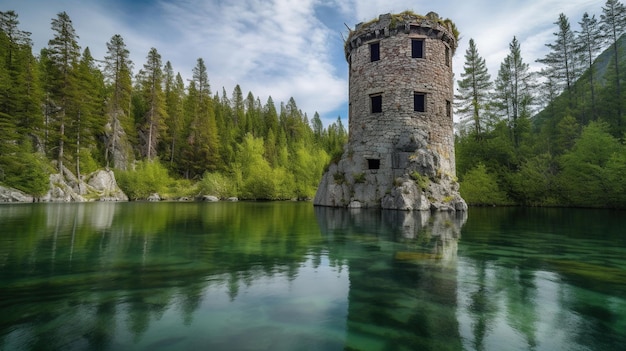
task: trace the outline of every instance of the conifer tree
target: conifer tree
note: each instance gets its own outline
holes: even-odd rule
[[[41,109],[42,94],[37,61],[32,54],[32,42],[30,38],[31,33],[18,29],[19,22],[18,15],[13,11],[8,11],[0,13],[0,112],[7,114],[17,129],[17,136],[20,143],[25,141],[25,138],[30,139],[34,145],[40,145],[40,138],[43,127],[43,117]]]
[[[206,67],[202,58],[199,58],[196,65],[193,70],[193,78],[189,86],[186,104],[187,125],[186,130],[186,141],[183,152],[184,175],[188,178],[200,177],[207,171],[214,171],[220,167],[219,160],[219,143],[217,129],[215,119],[215,111],[213,105]]]
[[[602,8],[603,12],[601,16],[600,27],[606,40],[612,48],[614,61],[613,65],[615,72],[615,98],[617,105],[617,112],[618,128],[621,128],[621,121],[623,114],[623,104],[621,100],[621,79],[619,69],[620,64],[619,63],[620,49],[618,46],[618,41],[622,34],[626,33],[626,7],[617,0],[607,0],[604,7]]]
[[[103,115],[104,91],[102,74],[97,67],[88,47],[83,52],[81,59],[77,67],[77,84],[78,88],[75,94],[75,102],[72,106],[72,115],[76,117],[68,123],[68,140],[72,141],[75,147],[73,151],[74,155],[74,163],[77,178],[80,179],[81,171],[81,158],[91,158],[90,150],[95,149],[97,135],[99,135],[104,125],[100,117]]]
[[[126,169],[131,159],[129,136],[133,132],[134,128],[130,113],[132,85],[131,78],[132,62],[129,57],[130,53],[120,35],[114,35],[107,44],[107,52],[104,63],[104,73],[106,81],[108,85],[108,91],[106,111],[107,115],[105,141],[105,160],[107,168],[111,163],[114,168]]]
[[[57,140],[58,138],[57,156],[59,173],[63,174],[63,166],[66,136],[65,131],[69,116],[68,115],[71,105],[76,102],[74,100],[77,88],[76,68],[80,54],[80,47],[77,41],[78,37],[75,32],[72,22],[69,16],[66,12],[61,12],[52,21],[52,29],[54,33],[54,37],[48,43],[48,57],[52,64],[52,75],[50,95],[52,96],[53,102],[55,108],[54,115],[56,119],[58,131]],[[71,116],[72,119],[78,116]]]
[[[166,122],[167,128],[165,136],[163,140],[165,155],[169,161],[170,167],[173,166],[175,156],[178,149],[178,145],[180,141],[180,135],[182,131],[183,118],[184,83],[180,73],[174,74],[173,68],[169,60],[165,66],[164,73],[165,87],[164,91],[165,95],[166,109],[166,113],[167,117]]]
[[[525,127],[532,112],[534,79],[528,64],[523,62],[520,45],[515,36],[509,46],[510,52],[501,64],[496,81],[496,95],[495,95],[497,107],[504,113],[508,120],[511,134],[511,139],[516,148],[519,146],[522,129]]]
[[[562,13],[561,13],[557,22],[553,22],[558,26],[558,32],[553,33],[556,37],[555,43],[545,44],[551,51],[542,59],[538,59],[537,62],[544,63],[552,69],[544,71],[552,75],[550,78],[563,88],[559,89],[566,92],[568,99],[569,107],[573,108],[573,99],[572,92],[573,84],[576,78],[576,58],[575,37],[570,25],[568,18]]]
[[[246,123],[245,118],[245,110],[243,94],[241,88],[237,83],[233,91],[231,100],[232,108],[233,127],[235,128],[238,142],[242,139],[245,134],[245,127]]]
[[[597,118],[595,81],[595,74],[593,64],[593,62],[601,48],[601,34],[598,22],[594,15],[590,17],[588,13],[585,12],[579,25],[581,29],[577,33],[577,51],[583,55],[589,79],[589,84],[591,96],[591,119],[594,120]]]
[[[473,127],[475,138],[479,139],[484,131],[483,112],[485,109],[492,86],[491,78],[488,72],[485,61],[479,54],[477,48],[473,39],[470,39],[468,48],[465,54],[464,72],[461,73],[461,78],[458,82],[458,95],[454,95],[457,101],[458,113],[465,116],[461,121],[464,125]]]
[[[144,64],[141,77],[142,97],[145,104],[145,111],[142,116],[138,116],[140,120],[139,126],[142,156],[151,161],[156,155],[158,142],[161,134],[165,127],[164,120],[166,116],[165,99],[163,92],[163,76],[161,56],[155,48],[151,48],[148,54],[146,63]]]

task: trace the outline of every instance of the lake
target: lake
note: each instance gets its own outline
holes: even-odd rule
[[[606,210],[497,208],[471,208],[467,214],[334,209],[314,207],[307,202],[211,203],[135,203],[21,204],[0,206],[0,350],[619,350],[626,346],[626,213]]]

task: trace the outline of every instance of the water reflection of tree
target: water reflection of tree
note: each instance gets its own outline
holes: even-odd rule
[[[21,304],[14,314],[6,313],[0,319],[0,329],[10,325],[15,332],[36,335],[33,342],[37,349],[58,349],[67,345],[89,344],[91,349],[105,349],[109,347],[116,332],[114,326],[120,322],[139,339],[153,321],[160,319],[165,311],[174,306],[181,314],[184,325],[189,325],[202,302],[205,289],[210,286],[228,286],[229,297],[236,300],[241,285],[251,285],[258,277],[280,275],[293,279],[304,261],[323,252],[322,239],[315,225],[310,205],[278,204],[161,204],[154,206],[147,204],[123,204],[55,204],[29,207],[28,211],[10,211],[9,215],[16,219],[14,227],[5,227],[7,236],[16,236],[14,240],[3,238],[10,245],[0,246],[0,278],[4,287],[0,290],[0,309],[9,312],[8,306]],[[37,292],[42,296],[20,297],[20,291]],[[28,234],[30,239],[21,241],[17,236]],[[69,333],[69,325],[80,325]]]
[[[462,272],[466,279],[460,279],[459,288],[460,301],[459,312],[462,320],[466,313],[470,318],[471,334],[469,338],[473,349],[487,349],[494,345],[518,345],[529,350],[554,347],[565,349],[589,349],[610,350],[621,347],[626,341],[623,330],[626,323],[626,306],[613,297],[619,296],[625,285],[624,271],[614,268],[624,257],[619,251],[624,245],[617,228],[623,225],[623,219],[610,211],[555,209],[506,208],[502,209],[473,209],[464,230]],[[503,332],[509,336],[498,335]]]

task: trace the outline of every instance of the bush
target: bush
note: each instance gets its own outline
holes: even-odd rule
[[[206,172],[201,179],[198,184],[198,190],[200,194],[207,195],[212,195],[216,196],[220,198],[225,198],[236,195],[235,184],[231,177],[226,176],[220,173],[212,173]]]
[[[476,167],[470,170],[465,176],[463,182],[460,183],[460,194],[468,204],[477,205],[507,205],[511,203],[507,198],[504,192],[500,190],[497,182],[494,176],[487,172],[485,165],[479,163]]]
[[[135,170],[126,171],[116,170],[115,174],[118,184],[123,191],[133,200],[144,199],[153,193],[166,194],[169,186],[175,182],[169,175],[165,167],[161,165],[158,161],[138,161],[135,166]]]

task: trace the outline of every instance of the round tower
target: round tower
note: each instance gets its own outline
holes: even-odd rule
[[[456,181],[452,108],[453,88],[452,57],[457,46],[457,40],[453,24],[432,12],[424,16],[406,12],[399,14],[386,14],[371,22],[358,24],[345,41],[345,53],[349,68],[349,140],[340,161],[330,165],[321,182],[314,201],[316,205],[340,207],[367,207],[410,210],[464,210],[468,207],[459,195]]]

